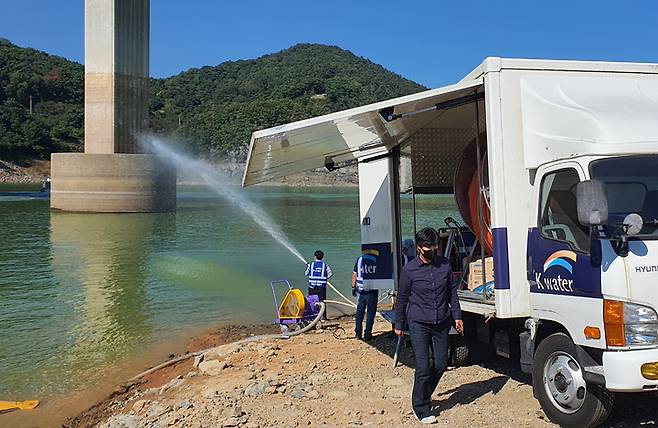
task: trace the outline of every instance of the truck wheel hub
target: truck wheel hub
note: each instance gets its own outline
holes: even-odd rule
[[[558,373],[555,378],[555,386],[560,393],[565,393],[568,387],[567,380],[563,374],[559,373]]]
[[[582,369],[576,360],[566,352],[558,351],[550,355],[544,366],[543,375],[543,381],[545,390],[554,407],[567,414],[572,414],[578,411],[582,406],[585,400],[586,383],[583,377]]]

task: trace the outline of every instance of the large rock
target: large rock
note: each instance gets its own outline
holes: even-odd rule
[[[138,424],[138,419],[136,416],[123,414],[119,414],[112,417],[98,427],[99,428],[136,428]]]
[[[178,387],[184,383],[185,381],[184,379],[180,379],[176,378],[177,379],[172,379],[171,381],[164,385],[160,388],[159,393],[160,395],[171,389],[174,389]]]
[[[244,394],[251,397],[256,397],[261,395],[266,391],[269,386],[269,382],[256,382],[252,383],[245,389]]]
[[[193,404],[187,399],[180,402],[179,403],[177,407],[180,409],[188,409],[194,406],[193,405]]]
[[[147,407],[146,408],[146,417],[149,418],[158,418],[164,414],[168,412],[168,411],[164,406],[157,402],[153,402]]]
[[[137,400],[133,405],[132,410],[136,412],[137,413],[141,412],[145,405],[149,404],[150,402],[150,400]]]
[[[218,397],[218,393],[217,389],[213,388],[206,388],[203,394],[205,398],[212,399]]]
[[[213,360],[207,360],[209,361],[204,361],[199,364],[198,367],[203,373],[212,376],[216,376],[220,374],[227,367],[227,363],[225,361]]]

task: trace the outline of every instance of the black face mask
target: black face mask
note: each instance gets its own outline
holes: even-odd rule
[[[435,250],[431,249],[433,250],[427,250],[426,252],[424,249],[422,254],[424,258],[431,262],[434,258],[436,254]]]

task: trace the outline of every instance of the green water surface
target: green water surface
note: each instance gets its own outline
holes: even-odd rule
[[[304,266],[284,248],[274,241],[245,214],[202,188],[179,188],[176,212],[160,214],[82,214],[50,212],[48,200],[0,194],[0,377],[0,399],[11,400],[48,397],[90,387],[99,376],[147,348],[192,328],[204,328],[222,323],[252,323],[269,322],[275,317],[269,280],[285,278],[305,290]],[[279,225],[305,257],[310,258],[316,249],[322,249],[335,274],[332,283],[347,293],[349,289],[353,261],[359,255],[360,237],[357,188],[327,188],[299,189],[272,186],[247,192]],[[450,197],[431,197],[417,200],[419,226],[440,224],[445,215],[457,215]],[[403,230],[406,238],[414,233],[410,198],[406,195],[403,199]]]

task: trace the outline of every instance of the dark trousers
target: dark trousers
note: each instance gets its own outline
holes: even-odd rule
[[[314,288],[309,287],[308,291],[308,295],[318,295],[321,302],[322,301],[326,300],[326,287],[312,287]],[[328,319],[326,309],[325,307],[325,312],[322,318],[323,320],[327,320]]]
[[[428,324],[413,321],[409,323],[409,334],[415,357],[415,367],[414,384],[412,394],[412,406],[414,411],[420,419],[432,415],[431,406],[431,397],[447,367],[448,361],[448,336],[450,329],[450,321],[447,320],[439,324]]]
[[[318,295],[321,302],[322,301],[326,300],[326,287],[316,287],[312,288],[310,286],[308,289],[308,295]]]
[[[356,337],[359,338],[365,337],[367,339],[371,338],[375,315],[377,310],[378,294],[378,290],[369,290],[369,291],[358,293],[358,301],[356,310],[355,331]],[[366,317],[365,334],[362,333],[364,313],[367,313]]]

